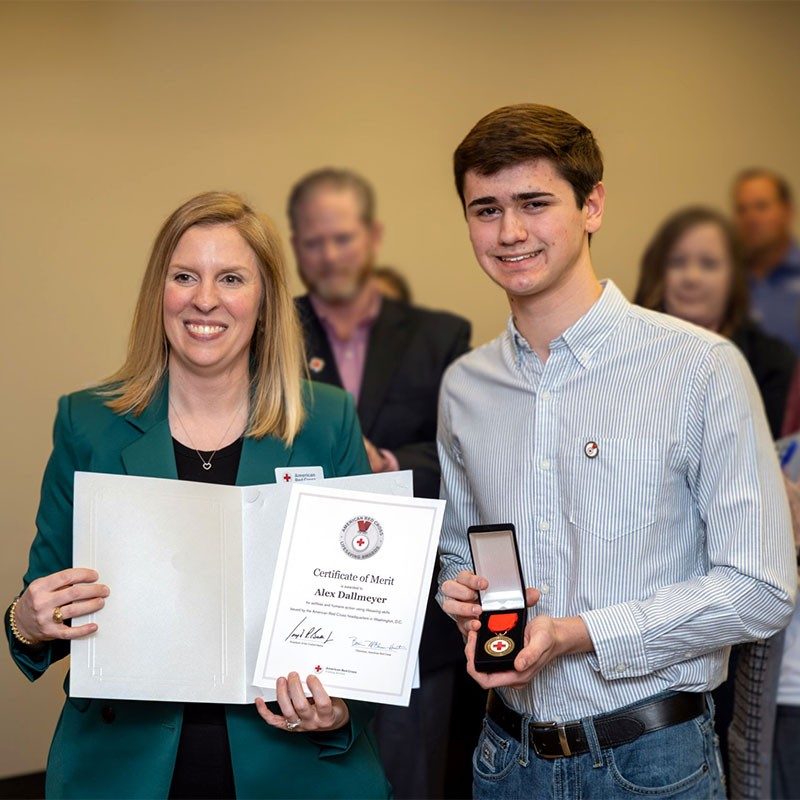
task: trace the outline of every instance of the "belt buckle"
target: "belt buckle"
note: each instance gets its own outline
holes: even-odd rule
[[[555,729],[557,734],[562,753],[555,755],[541,753],[538,749],[535,739],[532,740],[534,750],[537,756],[546,759],[554,759],[562,757],[571,757],[573,754],[569,746],[564,723],[552,722],[544,722],[530,723],[531,728],[539,728],[547,730],[551,730]]]

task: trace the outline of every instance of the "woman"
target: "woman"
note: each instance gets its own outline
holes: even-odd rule
[[[780,437],[785,405],[795,363],[793,351],[781,341],[765,334],[746,316],[748,300],[746,273],[731,226],[721,214],[703,207],[692,207],[675,213],[664,222],[649,244],[642,259],[635,302],[648,308],[662,311],[719,333],[729,338],[741,349],[751,368],[763,400],[767,418],[774,438]],[[758,784],[768,786],[769,771],[743,750],[749,745],[739,736],[735,744],[736,758],[729,760],[728,731],[732,719],[738,659],[743,659],[743,680],[753,671],[752,666],[758,660],[762,679],[766,674],[766,651],[770,649],[778,655],[771,659],[768,681],[775,682],[777,673],[773,666],[779,663],[782,638],[780,633],[774,640],[732,648],[727,681],[713,692],[716,709],[716,725],[728,783],[734,790],[734,796],[749,796],[743,775],[752,782],[754,774],[758,777]],[[746,761],[755,765],[749,770],[743,767]],[[735,768],[733,776],[729,769],[732,764]]]
[[[12,656],[31,681],[69,652],[68,640],[93,634],[98,624],[66,625],[72,618],[99,611],[113,592],[94,571],[71,565],[73,474],[79,470],[250,485],[274,481],[275,469],[293,465],[322,465],[326,477],[370,472],[354,410],[346,393],[318,384],[312,392],[302,378],[302,340],[285,280],[285,266],[278,236],[237,195],[207,192],[187,201],[168,218],[155,241],[136,306],[126,362],[103,386],[61,398],[55,426],[54,449],[46,470],[25,587],[5,616]],[[307,677],[313,700],[306,700],[297,673],[278,680],[276,708],[261,702],[247,706],[66,699],[48,758],[47,793],[50,797],[386,797],[389,790],[365,726],[371,706],[329,697],[317,677]]]
[[[641,262],[639,280],[634,302],[648,308],[659,310],[717,332],[731,339],[742,351],[750,366],[760,390],[773,437],[780,437],[784,410],[795,361],[794,353],[788,345],[764,333],[747,316],[748,298],[746,273],[731,226],[723,216],[712,209],[693,207],[675,213],[664,222],[647,247]]]

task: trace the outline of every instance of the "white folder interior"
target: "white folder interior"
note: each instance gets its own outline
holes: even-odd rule
[[[220,486],[195,482],[90,473],[75,473],[73,564],[96,569],[112,591],[101,612],[76,619],[75,625],[94,620],[98,625],[97,634],[71,642],[70,694],[79,697],[234,703],[246,703],[268,692],[251,686],[269,593],[291,486],[271,484],[249,487]],[[408,496],[413,495],[411,471],[313,481],[328,486]]]

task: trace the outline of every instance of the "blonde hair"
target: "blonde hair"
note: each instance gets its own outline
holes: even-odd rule
[[[106,405],[116,412],[139,415],[151,402],[167,371],[169,346],[163,324],[163,299],[167,271],[173,253],[181,237],[189,228],[199,225],[229,225],[235,228],[254,251],[263,287],[262,304],[251,344],[250,418],[246,435],[259,439],[272,433],[290,445],[302,425],[305,415],[302,396],[302,377],[305,360],[302,334],[287,284],[285,259],[279,235],[268,218],[257,215],[236,193],[208,192],[192,197],[169,216],[156,237],[140,289],[131,329],[126,360],[98,391],[108,398]]]

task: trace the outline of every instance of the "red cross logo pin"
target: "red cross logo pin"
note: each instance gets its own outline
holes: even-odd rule
[[[599,451],[597,443],[593,441],[590,441],[585,444],[584,451],[585,455],[589,458],[594,458],[598,455]]]

